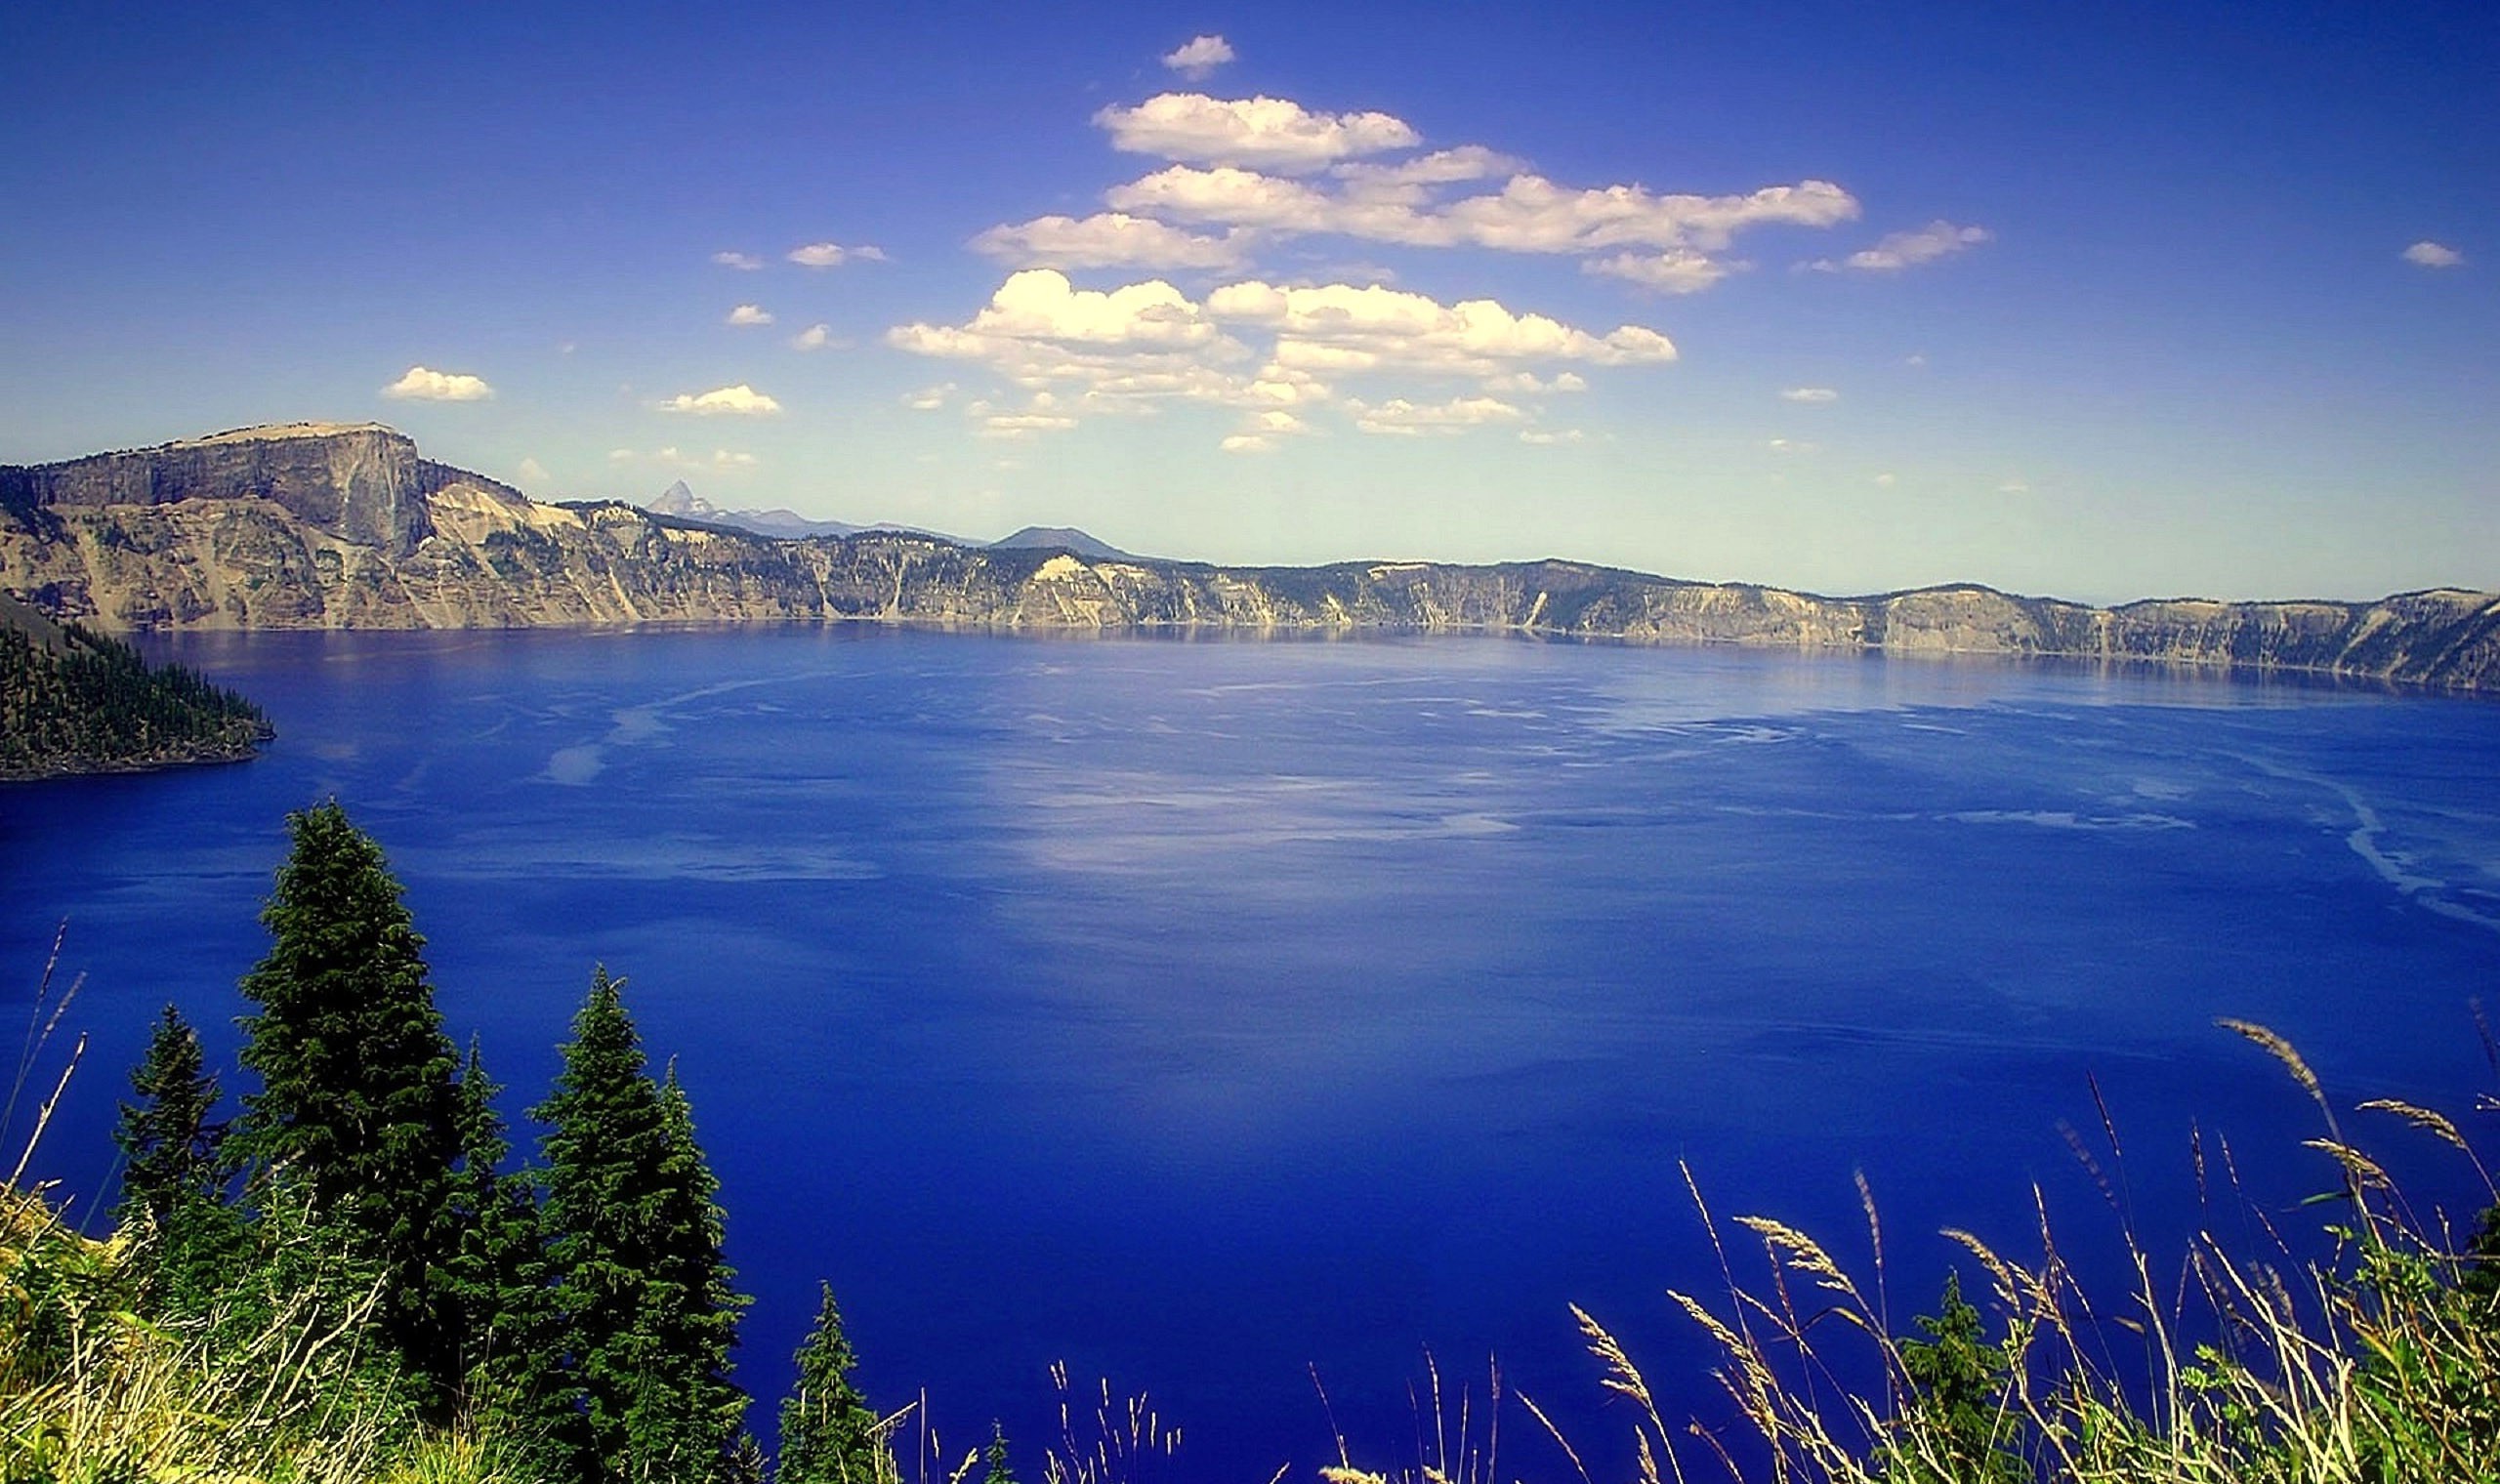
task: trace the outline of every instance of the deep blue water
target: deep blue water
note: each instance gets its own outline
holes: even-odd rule
[[[2120,1125],[2129,1203],[2156,1247],[2171,1252],[2198,1218],[2188,1123],[2228,1134],[2247,1180],[2275,1209],[2327,1184],[2302,1094],[2212,1016],[2259,1019],[2300,1044],[2341,1102],[2391,1094],[2461,1112],[2490,1084],[2466,1003],[2500,986],[2500,705],[2146,671],[1456,639],[1360,642],[1020,639],[874,630],[193,638],[167,648],[265,702],[281,740],[251,765],[0,789],[0,1015],[21,1017],[58,921],[94,1049],[36,1167],[80,1193],[108,1180],[111,1103],[158,1005],[178,1000],[230,1062],[236,980],[266,947],[255,914],[284,846],[282,813],[334,794],[387,848],[419,925],[452,1033],[480,1035],[515,1114],[542,1095],[595,960],[619,972],[654,1058],[676,1057],[721,1181],[751,1313],[742,1372],[767,1424],[820,1276],[835,1284],[878,1402],[928,1401],[952,1453],[1001,1419],[1022,1444],[1057,1433],[1049,1363],[1152,1396],[1193,1478],[1252,1481],[1334,1457],[1309,1367],[1316,1362],[1346,1432],[1378,1464],[1412,1450],[1407,1391],[1431,1346],[1453,1388],[1497,1350],[1506,1375],[1607,1450],[1623,1420],[1604,1412],[1563,1305],[1575,1300],[1617,1325],[1675,1412],[1717,1412],[1705,1352],[1663,1290],[1719,1291],[1677,1162],[1688,1160],[1717,1211],[1772,1213],[1863,1256],[1854,1171],[1882,1203],[1896,1311],[1930,1300],[1955,1252],[1933,1233],[1948,1222],[2035,1253],[2034,1180],[2086,1266],[2106,1254],[2112,1218],[2060,1125],[2100,1136],[2089,1073]],[[2466,1205],[2468,1176],[2393,1125],[2372,1136],[2428,1194]],[[1509,1413],[1506,1470],[1559,1474],[1553,1446]]]

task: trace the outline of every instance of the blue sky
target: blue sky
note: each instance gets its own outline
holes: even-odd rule
[[[1133,550],[1238,562],[1567,556],[1674,574],[1856,593],[1958,578],[2075,597],[2369,595],[2435,584],[2500,585],[2500,21],[2487,6],[1664,6],[854,7],[18,7],[0,27],[0,459],[38,460],[282,419],[387,420],[438,456],[553,497],[648,498],[679,476],[714,502],[990,536],[1029,522],[1079,524]]]

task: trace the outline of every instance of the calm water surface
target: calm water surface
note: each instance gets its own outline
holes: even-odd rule
[[[896,1406],[922,1388],[955,1452],[999,1417],[1023,1443],[1057,1433],[1049,1363],[1150,1396],[1185,1431],[1182,1477],[1250,1481],[1334,1457],[1308,1367],[1316,1361],[1346,1431],[1379,1463],[1412,1449],[1406,1391],[1430,1345],[1453,1385],[1498,1350],[1507,1382],[1611,1437],[1564,1303],[1615,1320],[1678,1410],[1714,1410],[1705,1355],[1662,1291],[1716,1292],[1715,1269],[1676,1167],[1688,1160],[1719,1212],[1769,1211],[1863,1254],[1854,1171],[1882,1202],[1897,1304],[1930,1301],[1953,1252],[1932,1233],[1948,1221],[2031,1252],[2035,1179],[2089,1265],[2112,1220],[2060,1128],[2099,1131],[2088,1073],[2119,1120],[2128,1204],[2170,1252],[2199,1217],[2186,1150],[2190,1118],[2230,1136],[2243,1173],[2274,1208],[2323,1185],[2300,1094],[2212,1016],[2261,1019],[2303,1046],[2342,1102],[2391,1094],[2461,1111],[2489,1084],[2466,1005],[2500,982],[2500,705],[2145,672],[1460,640],[1324,642],[1075,641],[800,628],[792,631],[192,638],[171,651],[264,701],[282,740],[252,765],[0,790],[0,1014],[23,1008],[61,919],[94,1050],[38,1164],[75,1192],[108,1181],[110,1102],[158,1005],[177,1000],[230,1063],[236,980],[267,945],[254,916],[283,850],[282,813],[334,794],[386,847],[419,924],[453,1034],[479,1034],[514,1115],[542,1095],[594,961],[620,972],[654,1059],[676,1057],[725,1191],[732,1256],[753,1294],[741,1380],[774,1401],[820,1276],[841,1296],[873,1399]],[[2465,1175],[2392,1128],[2377,1138],[2431,1192],[2464,1203]],[[1562,1462],[1513,1414],[1504,1469],[1556,1477]]]

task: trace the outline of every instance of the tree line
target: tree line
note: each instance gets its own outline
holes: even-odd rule
[[[333,802],[288,816],[291,847],[262,916],[272,946],[239,985],[249,1006],[239,1062],[257,1083],[231,1116],[194,1030],[171,1005],[156,1023],[114,1135],[127,1160],[116,1218],[139,1237],[147,1318],[243,1342],[280,1311],[309,1314],[327,1353],[306,1369],[349,1410],[396,1412],[419,1425],[462,1421],[494,1440],[507,1477],[551,1481],[871,1484],[897,1478],[883,1423],[851,1379],[854,1362],[829,1285],[798,1359],[799,1381],[781,1406],[778,1465],[770,1467],[744,1424],[749,1399],[730,1374],[744,1297],[724,1255],[725,1216],[673,1063],[655,1077],[623,997],[624,981],[595,969],[551,1091],[528,1114],[541,1129],[536,1163],[517,1166],[479,1045],[457,1051],[436,1008],[419,936],[379,846]],[[994,1484],[1010,1484],[1002,1449],[993,1462]]]
[[[0,778],[112,769],[176,762],[246,757],[271,730],[255,704],[179,665],[152,666],[127,644],[73,623],[44,624],[40,632],[0,611]]]

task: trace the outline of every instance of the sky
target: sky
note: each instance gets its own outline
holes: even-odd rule
[[[2500,8],[2483,5],[1257,5],[16,6],[0,24],[0,461],[28,463],[284,420],[386,421],[437,457],[549,498],[650,499],[678,478],[714,504],[993,537],[1026,524],[1078,525],[1132,552],[1240,563],[1569,557],[1677,576],[1857,594],[1957,580],[2101,601],[2154,596],[2362,598],[2436,585],[2500,588]]]

